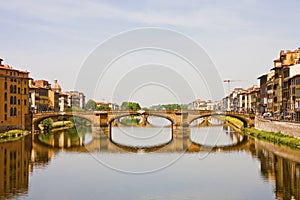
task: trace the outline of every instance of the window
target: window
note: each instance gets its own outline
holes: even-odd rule
[[[15,95],[14,97],[14,104],[16,105],[17,102],[16,97]]]
[[[6,114],[7,110],[7,104],[4,104],[4,111]]]
[[[10,111],[10,116],[13,116],[13,108],[11,106]]]
[[[4,89],[7,90],[7,82],[5,80],[4,85]]]
[[[290,77],[289,76],[289,70],[285,70],[287,71],[284,71],[284,78]]]
[[[300,79],[296,79],[296,85],[300,85]]]
[[[18,88],[18,94],[20,94],[20,88]]]
[[[298,97],[300,97],[300,88],[296,88],[295,92],[295,96]]]
[[[6,122],[7,118],[7,114],[4,115],[4,119]]]
[[[13,104],[13,96],[11,96],[10,99],[10,104]]]
[[[14,115],[12,116],[16,116],[17,110],[15,107],[13,113]]]
[[[27,103],[26,99],[25,101],[24,99],[24,105],[28,104]]]
[[[18,105],[20,105],[20,99],[18,99]]]
[[[16,85],[14,85],[13,88],[13,92],[16,93]]]
[[[14,86],[10,85],[10,93],[13,93],[13,87]]]
[[[24,88],[24,94],[28,93],[27,92],[26,88]]]
[[[4,95],[4,101],[7,101],[7,92],[5,92]]]

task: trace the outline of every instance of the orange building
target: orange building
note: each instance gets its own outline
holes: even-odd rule
[[[2,64],[2,60],[0,57],[0,130],[17,129],[25,129],[25,118],[28,113],[28,86],[29,72],[15,69],[7,65]]]

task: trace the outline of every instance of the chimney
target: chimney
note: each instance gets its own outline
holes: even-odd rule
[[[4,60],[0,58],[0,66],[2,66],[2,61]]]
[[[280,52],[280,56],[283,55],[284,55],[284,50],[281,50]]]

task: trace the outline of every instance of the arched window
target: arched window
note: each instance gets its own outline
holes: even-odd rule
[[[14,85],[13,90],[15,94],[16,92],[16,85]]]
[[[14,86],[10,85],[10,93],[13,93],[13,87]]]
[[[13,113],[14,111],[13,115],[14,113],[14,116],[16,116],[17,110],[15,107]]]

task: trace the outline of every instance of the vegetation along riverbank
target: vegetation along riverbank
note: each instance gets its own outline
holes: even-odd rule
[[[2,142],[6,142],[13,141],[17,140],[29,134],[31,132],[24,130],[12,130],[2,133],[0,133],[0,143]]]
[[[246,127],[243,126],[243,122],[238,119],[227,116],[225,119],[226,123],[230,125],[235,129],[239,129],[246,135],[251,136],[249,137],[254,137],[258,139],[268,141],[276,144],[285,145],[291,147],[291,148],[300,149],[300,139],[296,138],[292,136],[286,135],[282,133],[278,132],[269,132],[262,130],[258,130],[254,128],[250,128]]]

